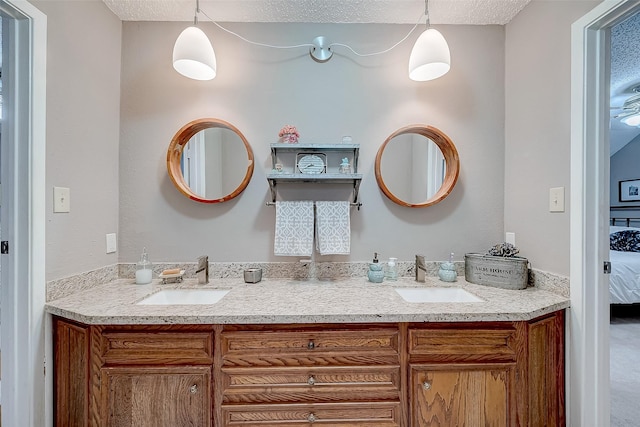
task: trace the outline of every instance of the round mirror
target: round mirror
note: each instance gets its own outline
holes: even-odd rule
[[[388,198],[397,204],[408,207],[424,207],[432,205],[444,199],[452,190],[456,183],[459,173],[459,160],[458,153],[453,143],[448,136],[434,127],[422,125],[411,125],[398,130],[389,136],[379,149],[376,156],[375,165],[375,175],[379,187]]]
[[[205,203],[217,203],[231,200],[240,194],[248,184],[254,171],[254,159],[253,152],[248,142],[239,130],[229,123],[216,119],[207,118],[195,120],[187,124],[178,131],[172,139],[167,152],[167,166],[169,175],[172,181],[181,193],[193,200]]]

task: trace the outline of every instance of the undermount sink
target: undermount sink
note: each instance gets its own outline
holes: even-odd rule
[[[434,287],[430,288],[395,288],[395,290],[405,301],[415,303],[442,303],[465,302],[483,302],[483,300],[471,293],[461,288],[449,287]]]
[[[138,302],[137,305],[192,305],[196,304],[203,305],[207,305],[214,304],[221,300],[230,290],[208,289],[166,289],[155,293]]]

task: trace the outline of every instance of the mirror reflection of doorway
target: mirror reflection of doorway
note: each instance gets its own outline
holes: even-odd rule
[[[640,44],[640,12],[611,27],[611,61],[610,94],[611,119],[609,128],[610,146],[610,260],[612,268],[609,280],[611,310],[610,323],[610,374],[611,396],[611,427],[624,427],[637,425],[640,413],[636,398],[640,395],[640,372],[637,368],[640,363],[640,251],[640,228],[640,203],[637,191],[640,178],[640,105],[640,57],[637,53],[637,48]],[[634,244],[637,237],[638,245]]]

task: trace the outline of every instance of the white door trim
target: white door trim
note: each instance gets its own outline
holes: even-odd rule
[[[608,278],[603,271],[603,262],[608,259],[609,191],[609,38],[611,26],[622,20],[639,8],[640,4],[632,0],[606,0],[572,25],[571,150],[571,210],[570,277],[571,305],[568,318],[568,379],[567,388],[568,410],[568,425],[577,427],[589,425],[603,427],[610,426],[609,331],[609,293]]]
[[[11,202],[1,208],[10,218],[7,231],[11,254],[4,260],[3,267],[2,352],[2,425],[26,427],[51,425],[51,418],[47,416],[47,406],[51,406],[51,391],[46,387],[43,366],[45,350],[45,225],[46,83],[46,16],[26,0],[3,0],[0,4],[3,12],[13,17],[11,28],[16,52],[12,56],[12,62],[2,67],[12,67],[13,78],[10,83],[15,90],[11,99],[13,115],[5,118],[9,132],[3,136],[3,144],[7,144],[8,159],[3,156],[3,174],[8,173],[10,177],[2,190],[11,195]]]

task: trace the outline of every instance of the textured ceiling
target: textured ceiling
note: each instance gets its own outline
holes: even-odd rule
[[[425,6],[424,0],[200,0],[200,9],[217,22],[292,22],[315,23],[382,23],[413,24],[422,20]],[[631,88],[640,84],[640,13],[617,25],[612,29],[611,64],[611,98],[612,116],[621,112],[612,107],[621,106],[632,93]],[[429,5],[430,22],[434,24],[503,25],[511,21],[531,0],[430,0]],[[102,0],[122,21],[193,21],[196,0]],[[640,128],[630,127],[612,117],[610,129],[611,155],[640,134]],[[208,19],[202,15],[198,18],[202,20]]]
[[[416,23],[421,19],[425,6],[424,0],[200,0],[200,9],[217,22],[295,22],[318,23]],[[432,24],[469,24],[473,25],[506,24],[528,4],[530,0],[431,0],[429,4],[430,20]],[[102,0],[122,21],[193,21],[196,0]]]
[[[611,79],[610,83],[612,115],[619,114],[621,110],[614,108],[621,106],[627,98],[634,94],[631,88],[640,85],[640,14],[636,14],[613,27],[611,33]],[[613,154],[640,134],[640,128],[627,126],[614,117],[611,121],[610,132],[611,154]]]

